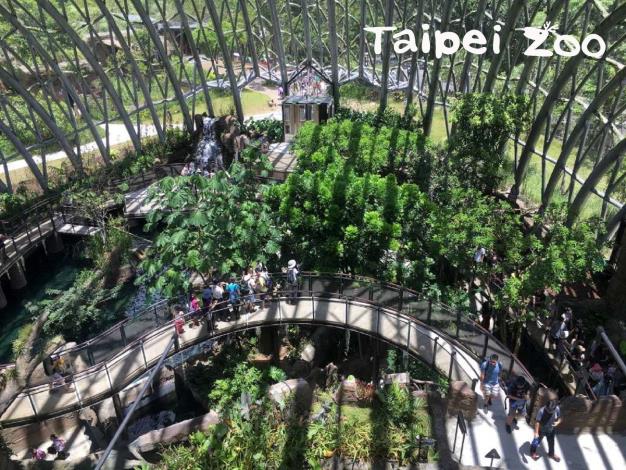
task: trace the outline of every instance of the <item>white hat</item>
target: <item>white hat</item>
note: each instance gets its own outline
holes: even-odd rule
[[[292,259],[288,261],[288,268],[291,269],[295,268],[296,266],[296,261]]]

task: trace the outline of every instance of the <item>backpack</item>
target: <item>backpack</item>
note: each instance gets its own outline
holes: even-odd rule
[[[237,284],[233,283],[232,283],[227,286],[227,288],[229,295],[229,299],[230,303],[238,301],[239,297],[239,288]]]
[[[289,269],[287,277],[287,282],[290,284],[297,284],[297,275],[295,269]]]
[[[266,280],[262,275],[258,277],[257,284],[257,288],[259,292],[264,293],[268,291],[267,282],[266,284]]]
[[[491,365],[489,359],[485,359],[484,362],[486,365],[484,373],[485,378],[486,377],[490,374],[491,370],[497,366],[499,367],[499,371],[502,372],[503,368],[502,364],[498,361],[497,360],[496,365]]]

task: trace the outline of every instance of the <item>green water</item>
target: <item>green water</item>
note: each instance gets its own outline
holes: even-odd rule
[[[18,291],[11,291],[7,284],[2,284],[9,303],[4,309],[0,310],[0,363],[13,362],[11,344],[17,336],[19,329],[33,319],[25,307],[28,302],[37,301],[43,299],[47,289],[56,289],[63,290],[69,288],[73,283],[81,268],[80,264],[69,257],[62,255],[49,259],[42,253],[35,252],[28,260],[26,272],[29,285]]]

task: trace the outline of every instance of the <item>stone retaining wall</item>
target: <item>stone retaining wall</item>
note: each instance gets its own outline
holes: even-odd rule
[[[614,395],[601,397],[593,401],[582,395],[564,397],[560,401],[560,405],[562,417],[562,421],[558,428],[559,432],[566,433],[597,432],[626,432],[626,408],[618,397]],[[538,391],[536,403],[531,415],[532,423],[540,407],[552,398],[558,398],[554,391],[542,388]]]

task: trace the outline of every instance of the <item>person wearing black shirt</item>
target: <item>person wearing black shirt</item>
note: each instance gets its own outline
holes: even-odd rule
[[[529,389],[529,385],[523,376],[518,376],[507,385],[507,396],[509,400],[509,410],[506,422],[506,430],[509,435],[512,431],[512,427],[513,421],[517,419],[517,416],[524,417],[526,416],[526,407]]]

